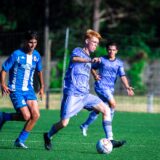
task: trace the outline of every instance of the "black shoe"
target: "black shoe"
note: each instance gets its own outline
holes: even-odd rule
[[[44,133],[43,135],[44,141],[44,145],[46,150],[51,150],[52,148],[51,140],[52,139],[48,138],[48,133]]]
[[[122,146],[127,142],[124,140],[120,141],[112,140],[111,141],[111,142],[113,146],[113,148],[117,148]]]
[[[0,112],[0,130],[1,130],[5,122],[4,117],[4,112]]]

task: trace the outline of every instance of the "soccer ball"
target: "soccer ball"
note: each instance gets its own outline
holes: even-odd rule
[[[96,145],[97,152],[103,154],[108,154],[112,152],[113,146],[110,140],[106,138],[103,138],[99,140]]]

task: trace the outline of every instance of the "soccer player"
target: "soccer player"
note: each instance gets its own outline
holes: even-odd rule
[[[101,38],[101,35],[93,30],[88,29],[85,35],[84,47],[82,48],[78,47],[73,50],[70,59],[70,63],[64,78],[63,98],[61,104],[61,118],[57,123],[53,124],[53,125],[48,132],[44,133],[44,145],[46,150],[51,150],[52,148],[51,138],[59,131],[68,125],[70,118],[75,115],[79,112],[86,106],[86,109],[89,109],[96,110],[102,113],[102,123],[105,134],[107,138],[111,139],[114,143],[114,147],[119,146],[124,144],[124,141],[114,141],[112,135],[111,116],[109,107],[104,104],[98,97],[93,95],[89,93],[89,80],[91,68],[91,62],[97,61],[97,59],[95,59],[91,60],[90,55],[92,53],[95,51],[98,45]]]
[[[40,81],[40,86],[39,95],[41,99],[44,93],[44,86],[42,70],[42,66],[41,57],[38,51],[34,49],[37,47],[38,36],[37,32],[33,31],[28,31],[25,35],[24,45],[23,47],[19,49],[14,51],[2,65],[1,76],[0,76],[2,92],[2,96],[9,95],[12,102],[15,110],[16,110],[16,113],[10,113],[0,112],[0,129],[1,129],[4,123],[8,121],[26,121],[24,127],[18,137],[15,141],[14,145],[17,147],[22,148],[28,148],[25,144],[25,142],[30,132],[33,128],[40,116],[39,109],[36,96],[34,91],[33,84],[33,78],[35,70],[38,72],[38,76]],[[8,86],[6,85],[5,80],[7,72],[9,72],[9,79]]]
[[[129,85],[128,80],[125,74],[123,63],[120,59],[116,58],[116,55],[118,51],[118,47],[116,43],[112,42],[109,42],[106,46],[106,50],[108,53],[107,55],[99,58],[99,62],[96,63],[92,65],[92,73],[95,80],[95,91],[100,99],[105,103],[109,105],[111,114],[111,118],[113,119],[115,109],[116,105],[116,102],[113,95],[114,93],[114,88],[117,78],[120,77],[123,84],[129,96],[133,96],[134,94],[133,88]],[[91,124],[97,119],[99,112],[97,111],[92,111],[87,119],[80,127],[80,128],[82,131],[83,136],[87,136],[87,130],[90,124]],[[98,69],[98,73],[97,71]]]

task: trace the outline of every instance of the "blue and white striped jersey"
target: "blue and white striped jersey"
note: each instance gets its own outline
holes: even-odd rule
[[[125,76],[125,73],[123,63],[120,59],[116,58],[115,60],[109,60],[107,56],[102,56],[104,57],[100,57],[101,61],[100,63],[96,63],[92,66],[94,69],[98,69],[99,73],[99,74],[101,78],[100,80],[95,82],[95,90],[102,91],[108,89],[112,91],[113,93],[114,91],[114,86],[116,82],[118,76]]]
[[[9,71],[9,78],[8,87],[13,91],[27,91],[31,89],[33,89],[33,77],[35,70],[40,71],[42,71],[42,68],[41,57],[38,51],[34,50],[31,56],[25,53],[22,49],[17,49],[19,50],[14,51],[3,64],[2,67],[3,70],[7,72]]]
[[[91,60],[91,58],[82,50],[83,49],[78,47],[73,50],[71,55],[70,60],[69,66],[66,72],[64,80],[64,94],[73,95],[81,95],[88,94],[89,92],[89,82],[91,66],[91,63],[84,63],[76,62],[72,62],[72,58],[75,57],[80,57],[84,58],[88,60]]]

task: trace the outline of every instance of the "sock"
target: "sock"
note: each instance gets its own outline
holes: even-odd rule
[[[20,134],[18,138],[20,142],[24,143],[28,137],[29,136],[29,132],[24,130],[20,133]]]
[[[89,115],[88,119],[82,124],[84,128],[89,128],[87,127],[91,124],[97,119],[98,115],[95,111],[92,111]]]
[[[54,125],[53,125],[48,133],[48,138],[51,138],[56,132],[57,134],[57,131]]]
[[[9,113],[4,113],[4,120],[6,121],[10,121],[11,119],[11,114]]]
[[[110,107],[111,116],[111,120],[113,120],[115,109],[111,108]]]
[[[112,140],[113,140],[113,134],[112,129],[112,125],[111,121],[105,120],[107,121],[103,121],[102,123],[105,134],[106,138]]]

